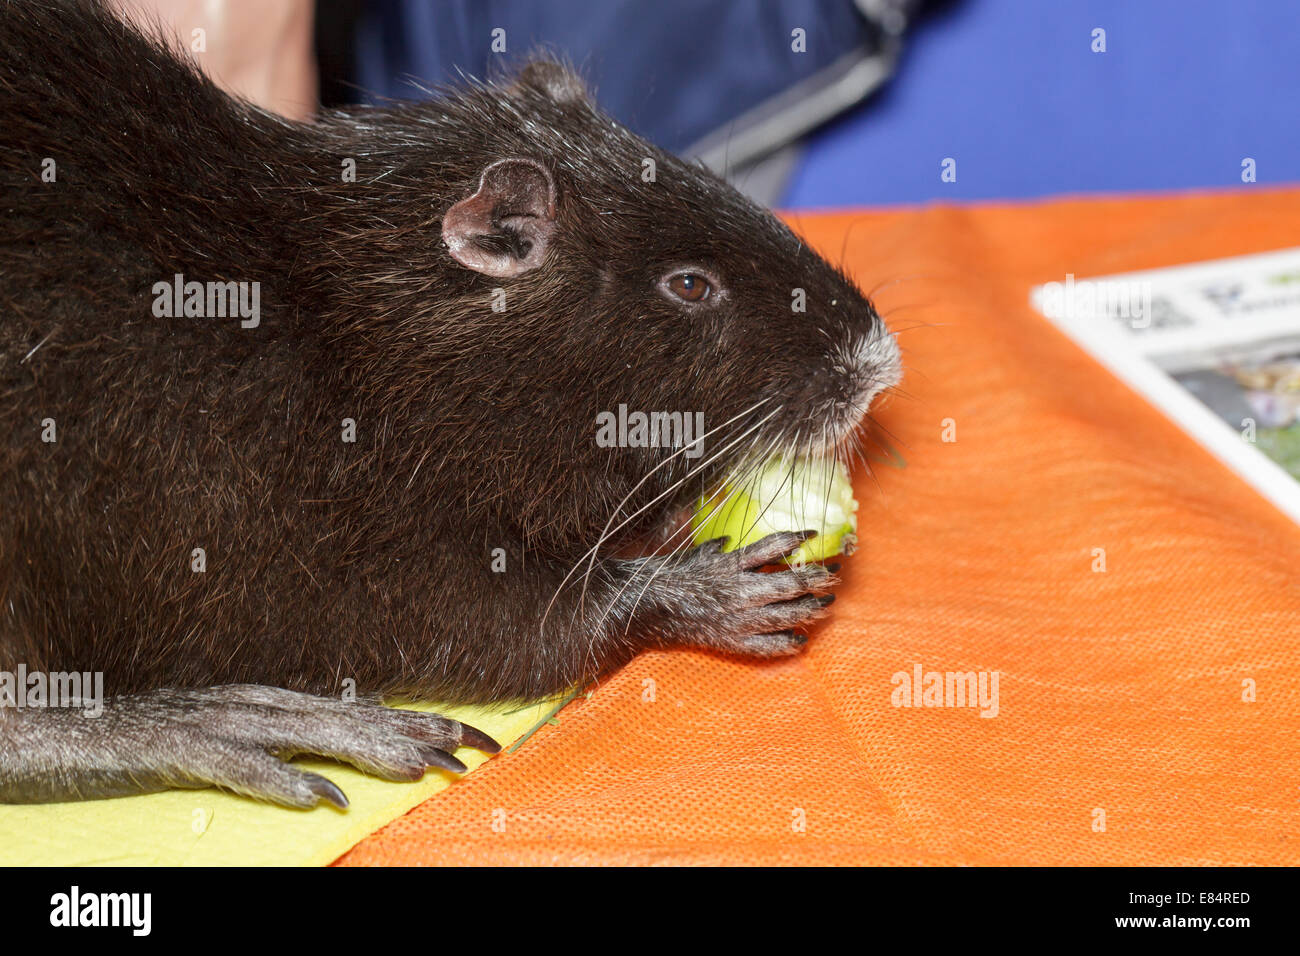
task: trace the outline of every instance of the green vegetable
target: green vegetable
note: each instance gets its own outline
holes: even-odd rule
[[[698,544],[723,536],[731,538],[725,550],[735,550],[776,532],[814,530],[819,533],[786,560],[792,564],[821,561],[838,554],[851,554],[856,546],[856,502],[846,466],[832,459],[810,458],[776,458],[736,486],[728,486],[711,496],[701,499],[692,522],[694,542]]]

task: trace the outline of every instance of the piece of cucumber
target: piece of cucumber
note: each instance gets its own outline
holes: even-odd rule
[[[792,564],[821,561],[838,554],[851,554],[856,546],[856,503],[847,466],[833,459],[809,458],[776,458],[767,463],[744,480],[700,500],[692,524],[694,542],[698,544],[727,535],[727,551],[753,543],[774,532],[815,530],[819,533],[786,560]]]

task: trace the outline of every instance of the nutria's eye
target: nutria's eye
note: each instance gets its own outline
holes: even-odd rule
[[[697,273],[677,273],[668,279],[667,286],[672,293],[682,300],[693,303],[700,302],[706,299],[711,291],[711,286],[707,279]]]

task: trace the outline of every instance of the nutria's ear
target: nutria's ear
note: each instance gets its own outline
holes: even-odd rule
[[[530,88],[545,95],[559,104],[590,103],[590,94],[582,78],[572,69],[561,63],[548,60],[537,60],[526,65],[516,76],[510,89]]]
[[[476,192],[453,205],[442,218],[442,237],[452,257],[466,267],[489,276],[512,277],[537,268],[543,261],[555,224],[555,190],[551,174],[541,163],[530,159],[511,158],[494,162],[483,170]]]

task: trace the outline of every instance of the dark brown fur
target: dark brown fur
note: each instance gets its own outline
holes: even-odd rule
[[[0,638],[0,669],[103,671],[109,694],[164,701],[133,725],[156,727],[202,703],[156,695],[242,683],[336,697],[349,678],[364,692],[469,701],[539,697],[602,674],[649,644],[686,642],[754,654],[788,653],[802,642],[792,629],[818,615],[829,578],[822,568],[759,574],[755,568],[798,544],[792,535],[743,557],[707,548],[636,558],[700,494],[752,453],[781,449],[841,450],[873,393],[897,380],[897,352],[868,300],[773,217],[710,174],[658,151],[599,113],[570,72],[539,63],[507,83],[466,86],[424,103],[326,113],[315,125],[292,124],[228,97],[162,44],[144,38],[91,3],[0,3]],[[537,165],[554,184],[554,218],[541,266],[500,278],[463,266],[440,240],[446,211],[475,192],[486,167],[512,157]],[[138,767],[51,744],[53,775],[0,750],[0,799],[64,799],[208,782],[299,805],[314,798],[192,764]],[[657,448],[601,448],[594,442],[596,414],[625,404],[640,410],[703,411],[711,435],[697,461]],[[245,330],[236,318],[155,318],[151,287],[178,272],[188,280],[261,282],[261,324]],[[704,308],[672,301],[656,284],[673,269],[692,265],[718,276],[721,292]],[[6,739],[44,746],[57,720],[28,714]],[[521,232],[501,225],[480,247],[520,257]],[[365,765],[352,750],[263,742],[272,753],[331,752]],[[791,313],[793,288],[806,290],[807,313]],[[41,442],[42,420],[55,419],[58,443]],[[56,161],[57,182],[41,182],[43,157]],[[761,419],[730,451],[681,480]],[[206,550],[206,573],[191,571],[192,549]],[[346,418],[356,420],[357,442],[340,440]],[[656,183],[641,181],[645,157],[657,164]],[[506,572],[490,569],[494,548],[505,549]],[[603,533],[633,513],[638,517],[602,543]],[[495,288],[505,289],[506,310],[491,310]],[[341,177],[344,160],[356,160],[356,182]]]

